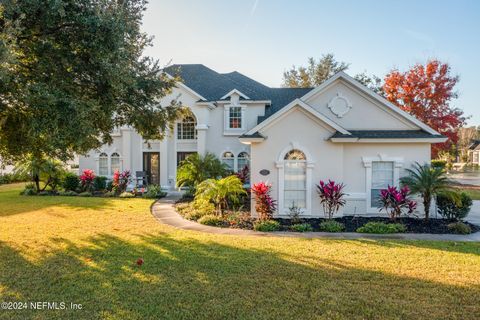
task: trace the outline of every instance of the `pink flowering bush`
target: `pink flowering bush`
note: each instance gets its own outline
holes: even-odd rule
[[[81,185],[83,190],[86,191],[93,191],[94,187],[93,182],[95,178],[95,174],[93,170],[89,169],[85,169],[82,173],[80,177]]]
[[[317,187],[317,191],[319,195],[320,199],[320,203],[322,204],[326,218],[332,219],[336,212],[347,203],[344,198],[345,194],[343,191],[344,187],[345,187],[343,183],[336,183],[330,179],[326,184],[322,179]]]
[[[380,195],[380,202],[383,207],[379,211],[385,210],[389,215],[392,220],[394,220],[398,217],[400,217],[403,211],[407,211],[408,214],[411,214],[415,210],[417,205],[416,202],[408,198],[409,190],[408,186],[403,187],[399,190],[394,186],[388,186],[387,189],[381,190]]]
[[[256,203],[255,206],[256,211],[259,215],[259,220],[268,220],[272,218],[274,213],[276,209],[276,201],[272,198],[270,194],[271,190],[271,185],[268,185],[264,182],[260,182],[252,186],[251,191],[254,194]]]
[[[125,192],[127,187],[131,180],[131,174],[129,170],[126,170],[122,172],[120,172],[116,170],[113,175],[112,186],[115,193],[119,194]]]

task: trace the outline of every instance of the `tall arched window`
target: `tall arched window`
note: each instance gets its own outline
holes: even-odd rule
[[[307,205],[306,201],[307,195],[306,176],[306,156],[301,150],[293,149],[287,153],[284,158],[284,208],[287,209],[294,206],[303,209],[305,209]]]
[[[184,117],[181,121],[177,123],[177,139],[180,140],[193,140],[197,139],[196,121],[194,117],[191,115]]]
[[[249,154],[246,152],[241,152],[238,154],[237,161],[237,167],[238,171],[240,171],[246,166],[250,167],[249,160]]]
[[[222,156],[222,162],[226,164],[231,171],[234,171],[234,155],[232,152],[226,151],[228,152],[224,152]]]
[[[116,171],[121,171],[120,160],[120,155],[116,152],[115,152],[111,154],[111,174],[114,175],[112,174]]]
[[[107,176],[108,174],[108,155],[105,153],[101,153],[99,156],[99,167],[98,174],[101,176]]]

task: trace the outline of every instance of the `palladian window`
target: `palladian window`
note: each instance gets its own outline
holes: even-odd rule
[[[111,173],[112,175],[116,172],[114,171],[121,171],[120,160],[120,155],[116,152],[115,152],[111,154]]]
[[[285,160],[284,175],[284,207],[288,209],[293,206],[304,209],[306,206],[306,196],[307,191],[306,184],[306,156],[302,151],[294,149],[286,153],[284,160]]]
[[[234,171],[234,154],[231,152],[224,152],[222,156],[222,162],[226,164],[231,171]]]
[[[101,176],[107,176],[108,174],[108,155],[105,153],[101,153],[99,156],[99,169],[98,174]]]

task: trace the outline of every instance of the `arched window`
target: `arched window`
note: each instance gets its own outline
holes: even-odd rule
[[[197,139],[196,121],[194,117],[190,115],[185,117],[181,120],[181,121],[177,123],[177,139],[180,140],[193,140]]]
[[[306,201],[307,195],[307,189],[306,182],[307,178],[306,169],[306,156],[301,150],[293,149],[287,153],[284,158],[285,161],[284,166],[284,208],[287,209],[294,206],[303,209],[305,209],[307,205]]]
[[[110,158],[111,164],[111,174],[113,175],[115,171],[121,171],[120,160],[120,155],[116,152],[115,152],[111,154],[111,160]]]
[[[222,156],[222,162],[226,164],[231,171],[234,171],[234,155],[232,152],[226,151],[228,152],[224,152]]]
[[[108,174],[108,155],[105,153],[101,153],[99,156],[99,167],[98,174],[101,176],[107,176]]]
[[[237,167],[238,171],[241,171],[246,166],[250,167],[249,160],[249,154],[246,152],[241,152],[238,154],[237,161]]]

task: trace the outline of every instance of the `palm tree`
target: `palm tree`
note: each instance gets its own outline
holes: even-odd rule
[[[192,191],[203,181],[211,178],[215,179],[223,177],[227,174],[228,170],[227,166],[223,163],[211,153],[208,153],[203,157],[198,154],[193,154],[189,156],[183,161],[181,163],[177,171],[177,187],[189,187]]]
[[[200,183],[197,187],[196,195],[196,199],[211,201],[215,204],[218,214],[221,214],[225,208],[228,208],[228,201],[237,202],[239,201],[239,195],[246,194],[241,181],[237,176],[233,175],[218,180],[214,179],[208,179]]]
[[[37,192],[43,191],[49,186],[54,190],[60,182],[65,173],[65,169],[63,168],[63,164],[59,161],[54,159],[30,155],[17,163],[16,162],[15,171],[17,174],[30,176],[32,180],[35,184]],[[43,188],[40,187],[40,182],[43,182],[44,184]]]
[[[429,219],[429,215],[431,202],[434,196],[441,192],[448,192],[452,190],[451,182],[447,177],[444,170],[442,168],[434,167],[428,164],[421,165],[417,161],[411,169],[405,169],[409,176],[402,177],[400,180],[401,184],[408,186],[412,194],[421,194],[423,201],[425,216],[425,220]]]

